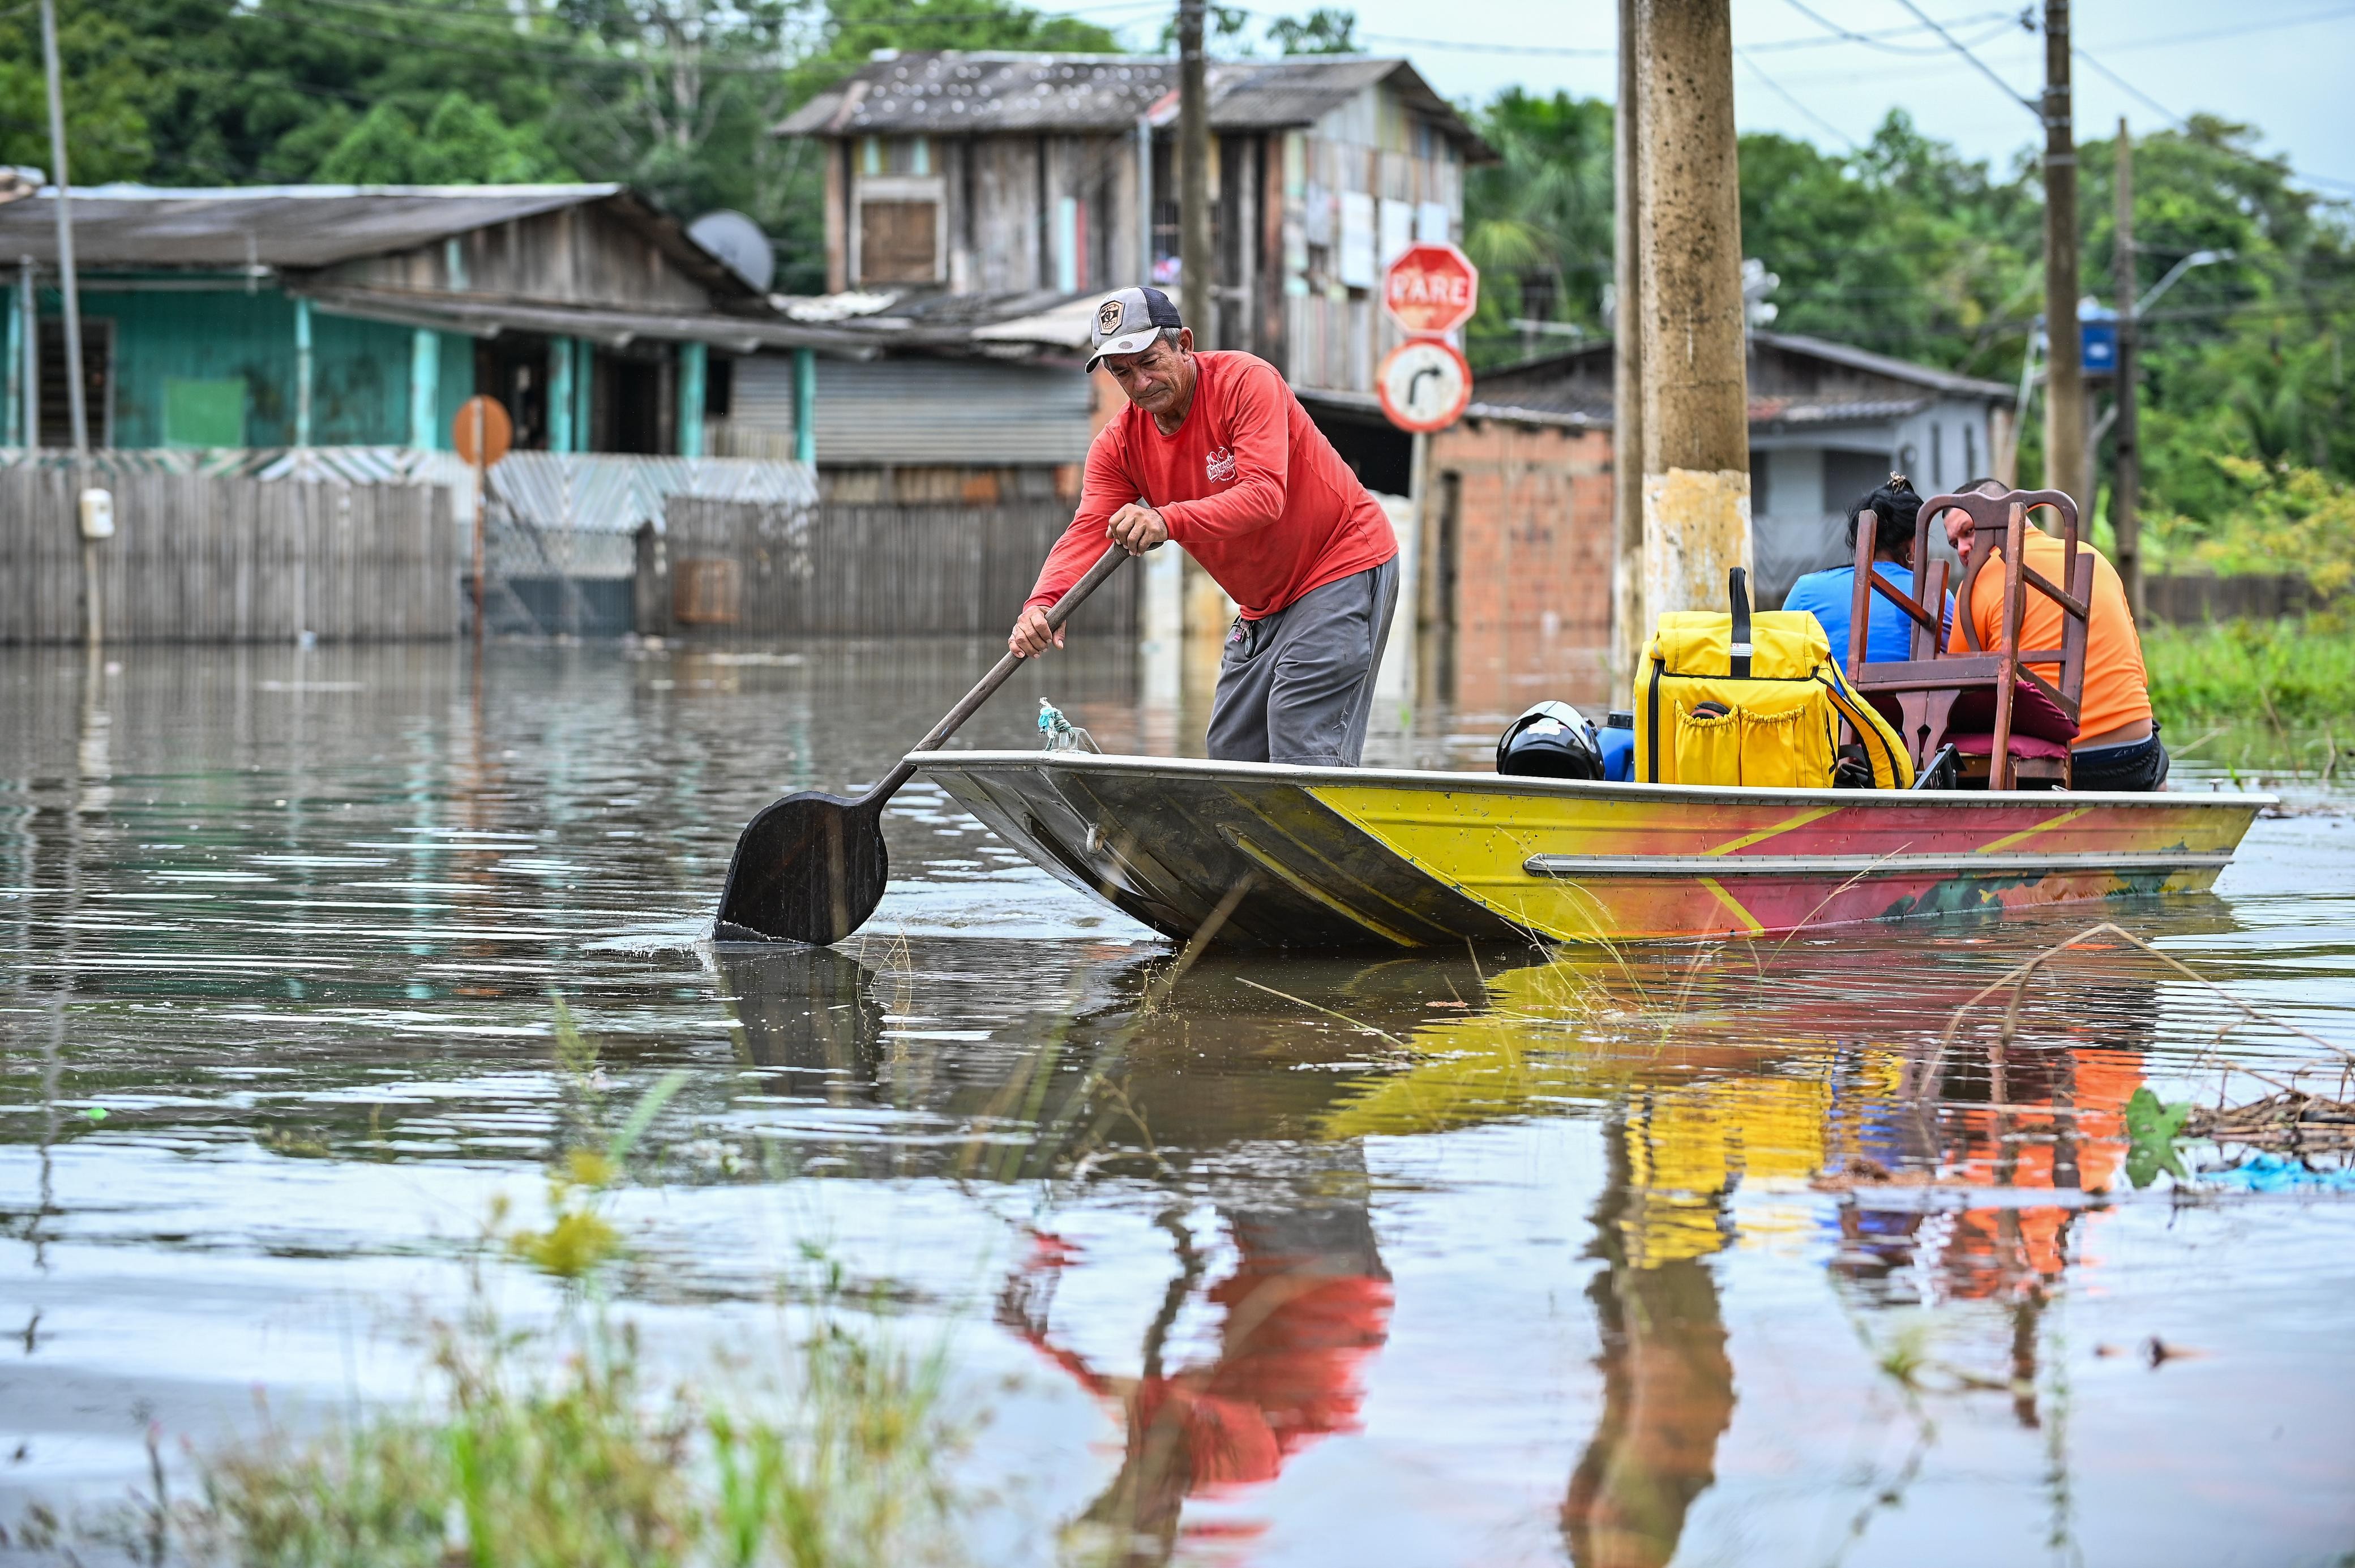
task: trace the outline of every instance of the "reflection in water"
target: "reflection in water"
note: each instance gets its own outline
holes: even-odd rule
[[[2272,1433],[2322,1429],[2351,1399],[2344,1322],[2355,1208],[2300,1199],[2179,1206],[2121,1192],[2121,1106],[2139,1085],[2180,1099],[2224,1018],[2128,951],[2075,954],[2041,973],[2009,1039],[1993,997],[1932,1068],[1952,1008],[2083,920],[1950,921],[1759,944],[1348,960],[1209,956],[1160,997],[1169,950],[1053,884],[918,781],[890,814],[894,886],[869,938],[841,951],[699,946],[737,826],[779,790],[871,780],[990,653],[964,645],[751,653],[495,649],[482,678],[451,649],[126,650],[122,677],[0,650],[0,1526],[37,1492],[119,1499],[145,1476],[144,1409],[176,1454],[249,1418],[257,1379],[282,1410],[405,1396],[417,1383],[404,1312],[453,1308],[463,1271],[436,1264],[500,1200],[533,1201],[570,1124],[548,1033],[555,989],[593,1041],[615,1106],[676,1070],[685,1083],[649,1128],[613,1211],[644,1251],[613,1305],[686,1365],[706,1341],[734,1345],[807,1240],[821,1242],[922,1341],[954,1343],[958,1393],[988,1413],[975,1493],[1017,1499],[975,1529],[974,1559],[1209,1563],[1826,1562],[2022,1561],[2082,1541],[2086,1561],[2324,1560],[2355,1516],[2344,1460]],[[2120,918],[2235,988],[2342,1038],[2355,933],[2353,834],[2311,819],[2267,819],[2251,837],[2272,890],[2138,907]],[[974,744],[1026,744],[1042,695],[1117,748],[1139,733],[1133,667],[1050,660],[975,720]],[[2191,1367],[2094,1354],[2153,1334],[2211,1352]],[[1436,715],[1415,741],[1480,731]]]
[[[1125,1435],[1116,1476],[1081,1514],[1082,1548],[1112,1563],[1166,1562],[1178,1541],[1181,1507],[1188,1497],[1217,1497],[1275,1480],[1288,1459],[1320,1436],[1356,1429],[1363,1391],[1361,1363],[1384,1343],[1392,1293],[1364,1204],[1312,1202],[1223,1211],[1220,1218],[1234,1261],[1206,1289],[1207,1251],[1173,1211],[1160,1218],[1174,1241],[1177,1266],[1140,1348],[1141,1370],[1135,1377],[1108,1374],[1056,1340],[1050,1319],[1055,1284],[1065,1271],[1080,1265],[1076,1252],[1054,1234],[1039,1233],[1030,1258],[1008,1281],[1000,1299],[998,1318],[1118,1414]],[[1180,1312],[1198,1296],[1219,1313],[1214,1349],[1172,1366],[1168,1338]],[[1362,1168],[1348,1172],[1362,1189]]]
[[[833,948],[725,943],[714,944],[714,956],[740,1021],[750,1062],[770,1076],[780,1093],[821,1095],[840,1104],[871,1095],[879,1077],[886,1011],[873,996],[874,973],[852,955]]]
[[[1594,1213],[1595,1250],[1605,1263],[1589,1286],[1600,1333],[1605,1400],[1599,1422],[1573,1475],[1561,1515],[1564,1540],[1578,1568],[1657,1568],[1673,1559],[1690,1505],[1712,1483],[1717,1445],[1732,1421],[1735,1404],[1732,1372],[1710,1260],[1729,1231],[1722,1189],[1658,1190],[1644,1183],[1655,1147],[1642,1110],[1632,1107],[1614,1119],[1605,1136],[1610,1172]]]

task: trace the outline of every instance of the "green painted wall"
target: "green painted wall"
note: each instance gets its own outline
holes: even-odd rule
[[[222,429],[217,396],[194,383],[242,381],[244,389],[243,446],[279,447],[293,443],[296,362],[293,302],[274,288],[171,291],[108,289],[102,278],[86,281],[81,293],[83,315],[114,323],[113,444],[133,448],[165,445],[166,402],[176,391],[184,416],[208,410],[210,429]],[[399,445],[408,443],[412,329],[337,316],[314,309],[313,442],[321,445]],[[473,340],[446,333],[442,340],[437,446],[448,446],[448,425],[473,389]],[[43,296],[44,315],[56,315],[59,298],[50,291]]]

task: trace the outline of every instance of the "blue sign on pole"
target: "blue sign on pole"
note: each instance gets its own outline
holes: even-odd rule
[[[2105,375],[2115,373],[2117,361],[2117,326],[2115,317],[2102,317],[2080,321],[2081,345],[2081,366],[2083,373],[2090,375]]]

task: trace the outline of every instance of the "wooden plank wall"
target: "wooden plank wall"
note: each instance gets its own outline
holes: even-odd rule
[[[439,486],[354,486],[119,470],[102,475],[114,498],[116,536],[102,548],[106,638],[121,642],[263,642],[290,640],[307,629],[322,641],[432,638],[455,635],[460,613],[458,542],[446,490]],[[17,468],[0,471],[0,644],[78,642],[80,544],[74,518],[75,479],[68,468]]]
[[[731,576],[735,586],[702,600],[733,599],[732,623],[678,625],[682,633],[728,635],[989,634],[1007,630],[1018,613],[1050,549],[1071,521],[1070,502],[1017,501],[991,507],[826,504],[800,517],[781,507],[675,495],[667,501],[666,553],[673,583],[710,583]],[[1077,631],[1125,638],[1135,635],[1139,571],[1116,575],[1074,619]],[[718,574],[697,562],[732,562]]]
[[[2291,575],[2215,576],[2188,574],[2149,576],[2145,582],[2146,603],[2152,620],[2185,624],[2240,619],[2269,620],[2300,616],[2326,607],[2333,601],[2315,592],[2306,578]]]

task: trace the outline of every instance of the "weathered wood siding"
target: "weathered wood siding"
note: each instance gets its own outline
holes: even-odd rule
[[[1374,86],[1305,130],[1281,134],[1282,262],[1263,288],[1282,300],[1288,376],[1296,385],[1358,391],[1372,391],[1374,368],[1403,336],[1384,312],[1374,290],[1345,286],[1339,277],[1342,193],[1363,193],[1380,202],[1436,203],[1447,208],[1451,240],[1462,240],[1463,165],[1459,151],[1382,88]]]
[[[580,206],[494,225],[411,250],[363,258],[324,270],[320,276],[326,283],[378,288],[527,298],[536,303],[558,303],[645,311],[674,309],[701,314],[712,307],[710,291],[685,273],[650,236],[592,206]]]
[[[731,635],[984,634],[1006,631],[1018,614],[1050,549],[1071,520],[1068,502],[1019,502],[994,507],[821,505],[815,512],[676,496],[666,505],[665,553],[674,590],[668,601],[691,618],[678,631]],[[1135,635],[1138,571],[1117,573],[1074,618],[1078,634],[1124,638]]]
[[[122,471],[102,480],[114,496],[117,535],[103,547],[105,633],[110,642],[290,640],[304,630],[328,641],[445,637],[454,635],[460,615],[458,543],[446,491],[438,486],[346,486]],[[55,643],[79,640],[80,546],[74,512],[75,482],[66,468],[0,470],[0,643]]]

